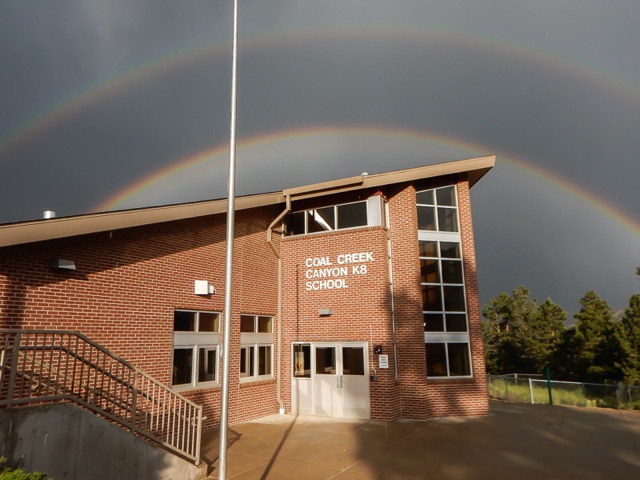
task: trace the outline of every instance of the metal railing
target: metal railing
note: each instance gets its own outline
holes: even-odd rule
[[[489,397],[513,402],[547,404],[573,406],[596,407],[624,409],[640,409],[640,387],[621,384],[614,385],[573,382],[552,380],[548,382],[533,375],[522,374],[498,376],[487,375],[487,385]]]
[[[11,408],[18,405],[69,402],[78,404],[118,424],[123,427],[199,464],[202,427],[202,408],[108,351],[80,333],[73,331],[43,330],[0,330],[0,407]]]

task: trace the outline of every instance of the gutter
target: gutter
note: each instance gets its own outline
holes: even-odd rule
[[[273,221],[269,226],[267,230],[267,241],[271,247],[277,259],[278,278],[277,309],[277,349],[278,353],[276,361],[277,363],[277,399],[279,406],[279,413],[282,414],[286,413],[286,405],[282,398],[282,334],[283,296],[283,271],[282,258],[280,253],[273,243],[272,233],[273,229],[291,210],[291,196],[286,194],[286,208]]]

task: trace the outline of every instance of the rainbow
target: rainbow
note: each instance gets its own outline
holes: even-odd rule
[[[248,157],[268,154],[276,145],[294,140],[301,142],[324,141],[330,137],[347,137],[354,143],[370,140],[393,139],[403,142],[422,142],[423,149],[438,143],[446,145],[459,152],[467,152],[473,155],[483,155],[488,152],[497,153],[499,162],[505,162],[534,177],[582,200],[607,217],[613,219],[634,234],[640,236],[640,221],[622,211],[613,204],[549,170],[543,168],[523,159],[513,152],[496,151],[490,146],[475,142],[471,142],[439,133],[429,133],[422,131],[374,126],[327,126],[281,131],[247,138],[237,144],[238,159],[253,151]],[[219,175],[224,176],[227,165],[228,145],[221,145],[198,152],[178,160],[166,167],[140,179],[96,206],[95,211],[117,210],[136,196],[139,203],[145,192],[155,187],[162,186],[169,188],[175,178],[179,176],[183,177],[182,181],[186,184],[201,175],[203,168],[213,168]]]
[[[261,32],[241,38],[240,51],[276,47],[284,44],[320,41],[327,38],[364,39],[370,36],[392,40],[426,42],[444,47],[453,46],[467,48],[482,54],[492,54],[532,62],[544,69],[548,69],[588,80],[598,88],[616,92],[631,101],[640,103],[640,93],[636,85],[596,70],[587,68],[568,59],[547,52],[529,49],[463,33],[439,31],[431,32],[413,28],[400,28],[351,26],[342,28],[325,28],[321,30],[292,30],[267,33]],[[222,61],[229,53],[229,46],[225,41],[215,45],[204,45],[171,53],[87,87],[53,103],[41,112],[17,125],[0,139],[0,161],[10,161],[9,153],[25,144],[32,138],[72,118],[80,113],[148,80],[175,70],[206,62]],[[286,139],[308,139],[327,134],[362,135],[377,133],[393,137],[443,143],[482,154],[490,152],[499,154],[499,158],[544,181],[570,193],[593,206],[604,214],[615,219],[640,236],[639,221],[622,212],[604,199],[597,197],[571,182],[548,170],[521,159],[515,152],[505,152],[498,148],[440,133],[431,133],[374,126],[338,126],[332,125],[258,135],[238,142],[239,154],[254,146],[268,147]],[[97,210],[107,210],[115,208],[126,200],[168,179],[180,175],[186,178],[200,166],[207,164],[221,167],[226,160],[227,144],[204,150],[175,161],[170,165],[139,180],[100,204]]]
[[[545,69],[549,69],[589,80],[598,88],[617,92],[640,104],[640,91],[636,85],[596,70],[587,68],[570,59],[547,52],[525,48],[459,32],[428,32],[421,29],[377,26],[373,27],[352,26],[340,28],[328,28],[320,30],[290,30],[267,33],[261,32],[241,38],[240,51],[275,47],[279,45],[303,42],[315,42],[333,38],[360,39],[370,36],[393,40],[422,42],[449,47],[454,46],[477,50],[481,53],[498,55],[534,63]],[[226,42],[213,45],[204,45],[174,52],[147,62],[128,71],[122,72],[98,83],[89,85],[52,103],[39,113],[19,123],[0,138],[0,163],[13,150],[18,148],[32,138],[72,118],[79,113],[147,80],[174,70],[203,62],[216,62],[228,56],[230,47]]]

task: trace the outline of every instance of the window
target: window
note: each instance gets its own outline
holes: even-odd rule
[[[377,195],[363,201],[329,206],[290,213],[285,221],[284,230],[286,236],[300,235],[361,227],[365,226],[382,225],[383,214],[384,210],[382,197]]]
[[[218,352],[220,315],[216,312],[195,311],[187,310],[175,310],[174,315],[174,340],[172,370],[172,386],[179,389],[183,389],[212,386],[218,382]]]
[[[273,317],[260,315],[241,315],[240,324],[241,337],[240,362],[239,372],[241,381],[248,381],[273,377]]]
[[[427,377],[471,377],[471,369],[463,263],[459,230],[455,185],[442,188],[418,192],[416,196],[419,224],[419,253],[424,335],[427,363]]]
[[[441,188],[417,192],[416,196],[418,217],[419,230],[428,231],[453,232],[459,232],[456,197],[457,198],[455,186],[449,186]]]
[[[311,378],[311,344],[293,344],[293,357],[294,377],[299,378]]]

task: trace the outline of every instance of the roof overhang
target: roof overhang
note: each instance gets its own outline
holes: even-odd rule
[[[290,195],[293,199],[298,200],[330,194],[338,193],[361,189],[370,188],[443,176],[452,175],[466,174],[471,188],[495,165],[496,155],[488,156],[439,164],[419,167],[378,174],[368,174],[330,182],[326,182],[282,190],[285,196]]]
[[[38,220],[4,225],[0,225],[0,247],[93,233],[108,231],[217,214],[226,213],[227,198],[217,200],[135,209]],[[264,194],[236,197],[235,210],[242,210],[285,202],[285,198],[280,192]]]
[[[227,208],[227,198],[216,200],[98,213],[14,223],[0,225],[0,247],[22,244],[146,225],[225,213]],[[279,192],[237,197],[235,203],[236,211],[284,203],[289,196],[293,200],[298,200],[345,192],[450,175],[458,175],[465,174],[471,187],[495,165],[496,155],[488,156],[377,174],[363,175],[305,186],[287,189]]]

